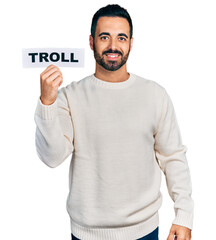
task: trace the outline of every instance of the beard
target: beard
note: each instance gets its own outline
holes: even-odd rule
[[[93,47],[94,55],[96,62],[105,69],[109,71],[115,71],[119,69],[126,63],[129,56],[130,50],[130,46],[127,54],[123,55],[123,53],[117,50],[114,50],[110,49],[102,53],[102,57],[97,51],[95,45],[95,43],[93,43]],[[118,53],[121,57],[120,62],[116,61],[107,61],[107,63],[105,62],[104,57],[104,55],[107,53]]]

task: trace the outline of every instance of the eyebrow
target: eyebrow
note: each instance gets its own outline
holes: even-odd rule
[[[100,37],[102,35],[106,35],[110,36],[110,33],[107,32],[103,32],[98,35]],[[128,40],[128,36],[124,33],[119,33],[118,36],[123,36],[127,38]]]

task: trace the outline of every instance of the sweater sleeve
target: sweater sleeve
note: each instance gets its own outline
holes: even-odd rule
[[[174,203],[175,218],[172,223],[179,225],[184,226],[192,230],[193,225],[194,203],[191,197],[192,191],[192,187],[189,166],[185,155],[187,150],[186,146],[182,144],[182,140],[173,105],[171,99],[164,88],[164,93],[161,116],[155,136],[155,153],[156,157],[159,161],[160,167],[165,175],[166,183],[168,190],[170,196]]]
[[[58,91],[58,96],[56,100],[53,104],[49,105],[43,105],[39,97],[37,104],[35,113],[34,118],[36,125],[35,140],[36,150],[39,157],[45,164],[52,168],[56,167],[62,163],[74,150],[73,141],[73,128],[71,114],[67,102],[67,100],[64,87]]]

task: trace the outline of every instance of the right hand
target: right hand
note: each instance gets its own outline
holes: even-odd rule
[[[43,105],[50,105],[56,101],[58,94],[58,89],[62,83],[63,82],[63,78],[62,74],[60,70],[57,66],[53,65],[49,65],[40,75],[40,79],[41,93],[40,99]]]

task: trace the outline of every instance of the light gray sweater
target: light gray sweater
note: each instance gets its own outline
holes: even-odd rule
[[[43,105],[39,98],[35,113],[36,132],[35,140],[38,157],[48,166],[55,167],[62,163],[72,153],[69,176],[69,192],[67,200],[67,210],[70,217],[71,231],[75,236],[83,240],[133,240],[143,237],[155,229],[159,224],[159,218],[158,211],[162,203],[162,195],[160,191],[161,181],[161,169],[165,175],[169,194],[174,203],[175,217],[172,223],[192,229],[193,221],[194,202],[191,197],[192,191],[190,172],[185,154],[188,148],[183,145],[172,101],[164,88],[154,81],[145,79],[130,72],[130,78],[122,82],[109,82],[96,78],[93,74],[79,81],[74,81],[59,90],[57,100],[51,105]]]

